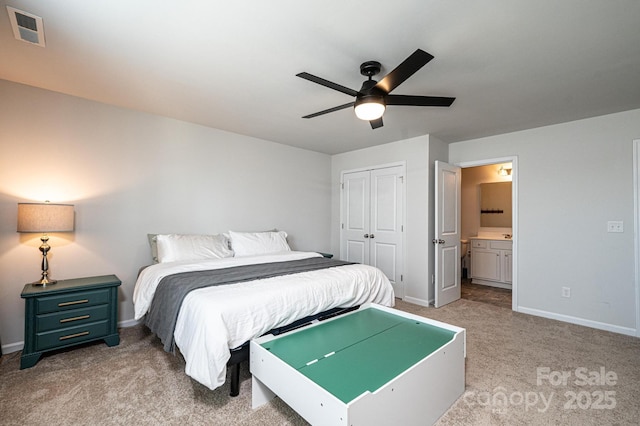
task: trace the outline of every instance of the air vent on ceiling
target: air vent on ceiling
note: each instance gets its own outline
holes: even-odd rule
[[[41,17],[7,6],[8,13],[15,38],[19,40],[45,47],[45,43],[43,21]]]

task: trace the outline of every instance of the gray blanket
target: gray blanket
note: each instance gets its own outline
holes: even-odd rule
[[[231,284],[322,269],[352,264],[352,263],[320,257],[306,259],[242,266],[212,270],[188,272],[171,275],[162,279],[158,285],[150,308],[146,315],[145,324],[161,339],[165,351],[175,353],[174,331],[181,305],[187,294],[196,289],[212,286]]]

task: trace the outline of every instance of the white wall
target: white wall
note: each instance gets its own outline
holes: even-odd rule
[[[340,172],[402,161],[406,161],[406,181],[405,265],[404,274],[405,298],[416,303],[427,304],[429,300],[429,247],[427,243],[428,233],[428,214],[429,166],[429,135],[336,155],[331,157],[332,195],[332,211],[331,242],[332,252],[337,255],[340,251]]]
[[[636,328],[635,308],[633,180],[632,169],[632,141],[640,136],[640,109],[626,112],[453,144],[449,145],[449,162],[458,163],[511,156],[518,156],[518,270],[518,311],[545,316],[633,335]],[[624,233],[607,233],[606,223],[611,220],[624,221]],[[571,298],[561,298],[562,286],[571,287]]]
[[[127,110],[0,80],[0,339],[5,351],[20,349],[23,338],[24,304],[20,296],[24,284],[40,277],[39,234],[16,234],[17,202],[46,201],[75,203],[76,233],[51,235],[50,269],[53,277],[58,279],[115,273],[123,282],[120,292],[120,321],[133,319],[132,292],[138,268],[151,262],[146,233],[215,233],[230,230],[263,230],[275,228],[287,230],[294,249],[328,251],[330,247],[330,156],[152,115]]]

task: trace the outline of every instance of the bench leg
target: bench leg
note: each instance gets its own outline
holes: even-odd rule
[[[252,376],[252,408],[255,409],[265,404],[275,398],[276,394],[254,376]]]
[[[231,366],[231,373],[230,396],[235,397],[239,395],[239,389],[240,385],[239,381],[240,375],[240,363],[236,363]]]

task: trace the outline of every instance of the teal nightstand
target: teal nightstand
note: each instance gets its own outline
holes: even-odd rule
[[[118,345],[120,340],[117,329],[118,291],[121,281],[113,275],[60,280],[56,284],[44,287],[26,284],[20,296],[25,300],[25,327],[24,346],[21,358],[20,369],[29,368],[35,365],[43,353],[101,339],[109,346]]]

